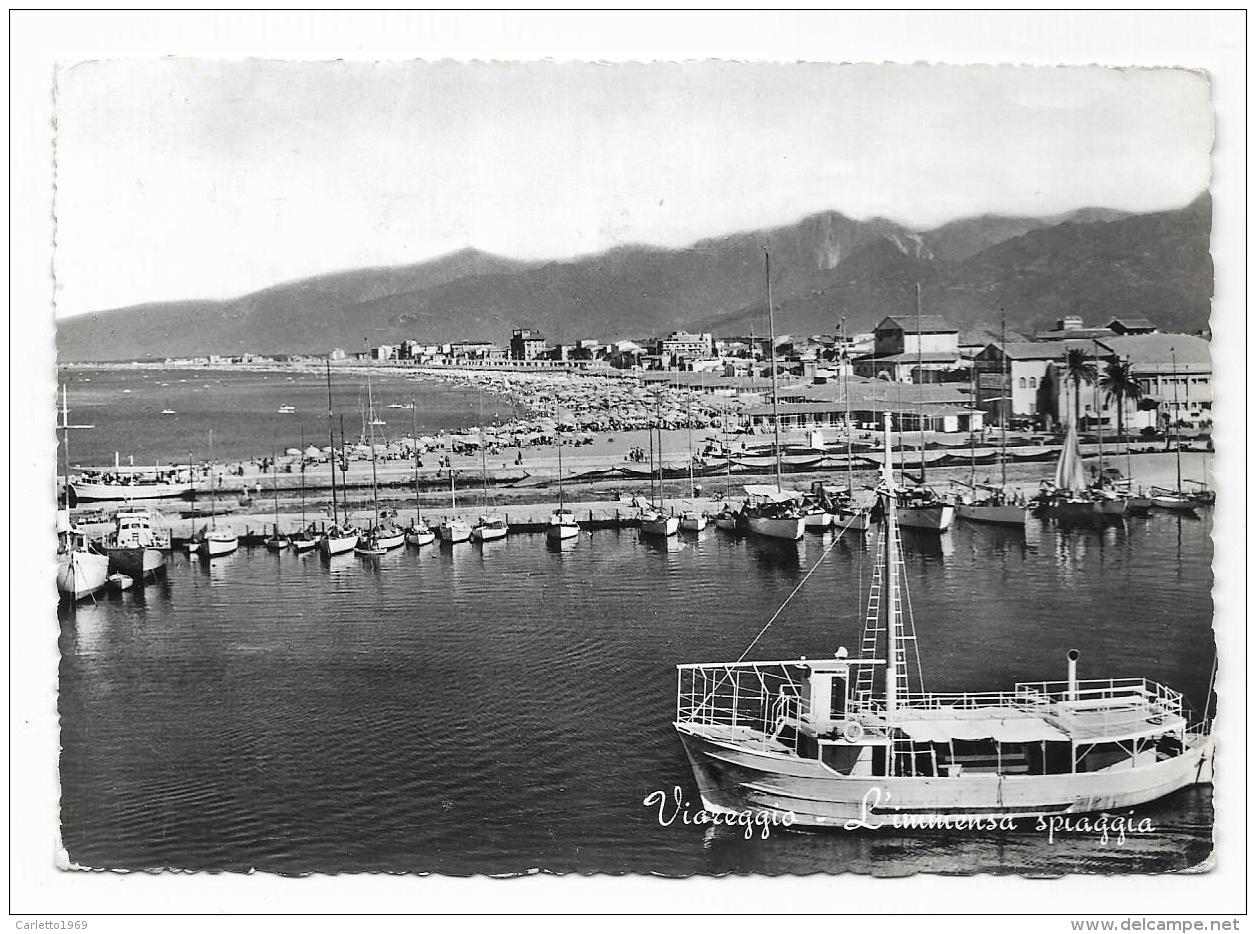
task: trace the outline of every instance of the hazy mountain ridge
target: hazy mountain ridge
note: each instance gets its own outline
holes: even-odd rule
[[[1138,215],[1090,208],[1049,219],[985,215],[917,232],[885,219],[855,220],[833,210],[810,215],[795,224],[705,239],[681,250],[630,244],[591,256],[540,263],[520,262],[469,250],[411,265],[346,271],[278,285],[233,300],[156,303],[70,318],[58,327],[58,355],[64,360],[254,352],[322,352],[414,337],[425,340],[486,339],[504,343],[513,327],[538,327],[549,339],[635,338],[683,327],[728,333],[767,330],[763,248],[771,249],[773,294],[781,333],[832,332],[843,315],[849,331],[866,330],[887,314],[914,314],[916,282],[920,283],[925,313],[945,314],[958,325],[997,322],[1000,306],[1006,309],[1009,328],[1040,330],[1065,313],[1081,313],[1090,324],[1120,314],[1150,317],[1164,328],[1196,330],[1208,324],[1213,279],[1209,243],[1212,204],[1206,194],[1181,210]]]

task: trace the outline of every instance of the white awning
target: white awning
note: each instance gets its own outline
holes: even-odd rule
[[[1042,719],[1035,717],[1015,717],[1011,718],[998,718],[930,719],[901,721],[896,725],[915,741],[945,744],[952,740],[975,740],[990,739],[1006,743],[1050,741],[1068,741],[1068,736]]]

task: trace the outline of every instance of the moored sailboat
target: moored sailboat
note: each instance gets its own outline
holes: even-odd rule
[[[806,522],[799,504],[802,495],[782,489],[780,423],[778,399],[776,349],[769,255],[765,250],[765,273],[769,327],[771,393],[772,397],[774,438],[775,492],[770,491],[764,486],[745,486],[749,496],[740,513],[739,525],[752,533],[766,537],[796,540],[803,538]],[[762,494],[751,493],[754,489],[762,490]]]
[[[557,508],[551,513],[546,530],[547,541],[554,543],[559,543],[577,538],[581,530],[573,512],[565,507],[562,459],[562,444],[561,437],[556,437],[557,445],[557,474],[558,494],[559,498]]]
[[[1194,719],[1180,692],[1144,678],[1078,679],[1078,653],[1069,651],[1066,680],[1016,683],[1011,690],[977,693],[924,692],[917,638],[902,560],[887,416],[885,462],[877,492],[883,520],[858,658],[839,647],[831,658],[747,661],[679,665],[674,727],[688,756],[704,809],[715,814],[755,816],[789,825],[846,829],[953,826],[956,821],[1020,819],[1132,807],[1212,779],[1215,745],[1208,716]]]
[[[239,541],[237,533],[230,528],[218,528],[216,522],[218,477],[216,476],[213,459],[213,433],[211,428],[209,432],[209,477],[211,488],[211,512],[210,523],[202,528],[197,536],[199,543],[198,553],[203,557],[210,559],[233,553],[238,549]]]
[[[325,362],[328,399],[328,450],[331,478],[333,525],[326,529],[319,542],[319,549],[322,555],[327,558],[351,552],[357,544],[360,536],[359,531],[350,525],[348,515],[347,491],[346,496],[344,521],[342,525],[337,498],[336,475],[337,448],[335,444],[334,427],[334,416],[330,364],[329,360]],[[343,420],[341,430],[343,448]]]
[[[664,513],[662,498],[663,466],[661,412],[661,405],[656,398],[656,424],[649,428],[650,433],[651,483],[649,504],[641,512],[639,518],[641,535],[656,537],[669,537],[678,533],[680,517]],[[657,487],[655,482],[654,445],[654,434],[656,430],[658,435],[658,474]]]

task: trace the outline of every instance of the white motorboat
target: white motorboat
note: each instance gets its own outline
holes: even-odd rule
[[[169,530],[156,528],[154,514],[146,507],[127,506],[118,509],[115,515],[115,531],[105,540],[105,550],[109,557],[111,572],[121,573],[141,582],[162,572],[166,565],[166,552],[170,550],[171,539]]]
[[[878,492],[881,529],[859,656],[851,659],[843,646],[828,658],[679,665],[674,725],[689,760],[703,807],[711,813],[794,826],[858,829],[972,826],[971,821],[1020,820],[1099,811],[1118,812],[1165,796],[1183,787],[1212,782],[1215,744],[1208,712],[1194,718],[1179,691],[1144,678],[1078,679],[1078,652],[1069,651],[1066,680],[1016,683],[1011,689],[979,693],[928,693],[920,685],[921,656],[900,551],[897,496],[889,451],[889,421],[886,417],[886,459]]]
[[[59,593],[64,598],[76,602],[98,592],[106,585],[109,563],[108,555],[97,551],[87,540],[85,534],[71,521],[68,509],[58,511],[58,566],[56,581]]]
[[[444,542],[452,544],[466,542],[471,538],[472,528],[461,516],[443,519],[438,528],[438,536]]]
[[[686,510],[681,513],[679,521],[679,527],[682,531],[691,532],[699,532],[703,530],[707,527],[708,519],[704,513],[696,510]]]
[[[238,549],[239,541],[237,534],[232,530],[225,528],[208,528],[203,530],[200,539],[200,553],[209,558],[217,557],[233,553]]]
[[[107,576],[107,585],[110,590],[117,592],[121,592],[131,589],[134,585],[134,580],[128,575],[118,573],[114,573]]]
[[[436,534],[424,523],[420,520],[416,520],[406,529],[405,536],[406,543],[418,547],[430,544],[436,540]]]
[[[334,525],[325,532],[318,545],[320,551],[326,558],[350,552],[356,547],[361,534],[358,529],[345,525]]]
[[[472,529],[472,537],[480,542],[498,540],[506,537],[508,533],[508,526],[506,520],[500,516],[484,515],[479,517]]]
[[[678,516],[665,514],[658,509],[650,508],[642,511],[640,518],[640,531],[642,535],[669,537],[675,535],[679,528],[680,520]]]
[[[204,557],[210,559],[235,552],[239,544],[238,536],[232,529],[216,527],[216,512],[217,494],[214,479],[212,447],[213,433],[211,428],[209,432],[209,445],[210,465],[209,474],[211,486],[211,517],[209,525],[202,528],[197,536],[200,543],[199,553]]]
[[[553,541],[560,541],[574,538],[578,536],[581,530],[573,512],[560,507],[552,512],[546,530],[546,538]]]
[[[804,536],[806,527],[805,517],[799,505],[802,495],[796,491],[784,490],[769,484],[753,484],[743,487],[747,495],[747,500],[740,514],[740,525],[748,531],[765,537],[789,540],[799,540]]]
[[[548,542],[556,543],[577,538],[581,530],[574,513],[565,507],[562,460],[562,438],[556,438],[557,458],[558,506],[551,514],[546,531],[546,538]],[[555,421],[558,421],[559,412],[556,403],[555,412]]]

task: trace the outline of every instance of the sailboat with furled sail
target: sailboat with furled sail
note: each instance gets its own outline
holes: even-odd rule
[[[216,478],[213,459],[213,433],[211,428],[208,435],[209,457],[209,476],[211,487],[211,515],[209,525],[201,529],[197,537],[199,541],[199,555],[209,559],[233,553],[238,549],[239,541],[237,533],[229,528],[219,528],[216,523],[216,514],[218,479]]]
[[[478,438],[481,466],[484,509],[472,528],[472,538],[480,543],[502,539],[508,535],[509,527],[504,517],[493,513],[490,507],[487,467],[487,444],[483,427],[483,393],[481,389],[480,400],[480,426]]]
[[[574,513],[565,506],[562,459],[562,439],[555,431],[555,436],[557,451],[557,471],[558,501],[557,508],[552,511],[546,530],[547,542],[558,543],[576,538],[581,530]],[[555,413],[557,422],[558,411],[556,402]]]
[[[372,504],[373,512],[371,525],[360,537],[354,549],[356,555],[368,557],[377,557],[403,545],[405,541],[404,531],[382,517],[379,506],[378,493],[377,460],[377,448],[375,440],[375,428],[377,421],[373,407],[373,394],[369,366],[367,372],[368,405],[370,410],[370,419],[367,436],[371,455]]]
[[[318,546],[318,538],[311,524],[307,523],[306,510],[306,492],[305,477],[306,467],[305,436],[302,424],[301,431],[300,481],[301,525],[300,530],[289,538],[291,548],[298,553],[307,553]]]
[[[924,691],[921,658],[903,564],[887,415],[885,424],[886,456],[877,492],[882,520],[858,658],[840,646],[831,656],[758,662],[744,660],[757,638],[736,662],[679,665],[674,727],[688,757],[705,811],[798,826],[857,829],[973,826],[972,821],[1013,820],[1128,808],[1164,797],[1181,788],[1212,781],[1215,746],[1208,710],[1196,717],[1179,691],[1142,677],[1079,680],[1077,651],[1069,651],[1066,680],[1016,683],[1009,691],[952,693]]]
[[[325,558],[352,552],[358,542],[360,532],[349,524],[347,491],[346,496],[344,522],[341,521],[337,498],[336,477],[336,464],[338,456],[334,434],[334,414],[330,365],[330,361],[325,361],[328,398],[328,421],[329,457],[331,473],[333,524],[325,532],[319,543],[319,550]],[[342,423],[342,448],[343,446],[343,421]]]
[[[412,399],[410,406],[412,413],[412,437],[414,445],[413,480],[415,500],[415,518],[405,532],[405,540],[407,544],[420,547],[430,544],[436,540],[436,534],[427,525],[422,518],[419,488],[419,476],[418,472],[422,448],[417,431],[417,409]]]
[[[72,522],[70,506],[72,491],[69,475],[69,431],[67,391],[62,386],[62,425],[64,449],[65,508],[57,512],[58,566],[56,576],[58,590],[62,598],[74,602],[94,594],[105,586],[109,571],[109,556],[94,548],[80,529]]]
[[[663,481],[663,466],[661,401],[656,395],[656,417],[655,424],[649,427],[651,470],[650,503],[643,509],[639,517],[641,535],[666,538],[676,534],[679,528],[680,517],[664,513],[662,493]],[[656,431],[658,436],[658,451],[657,484],[655,478],[655,458],[654,437]]]
[[[749,531],[762,536],[796,541],[804,536],[806,525],[805,515],[800,507],[801,494],[783,489],[781,479],[781,447],[777,381],[777,364],[769,253],[764,251],[769,327],[772,406],[773,412],[775,469],[775,487],[766,484],[748,485],[744,487],[748,498],[740,514],[739,524]]]

